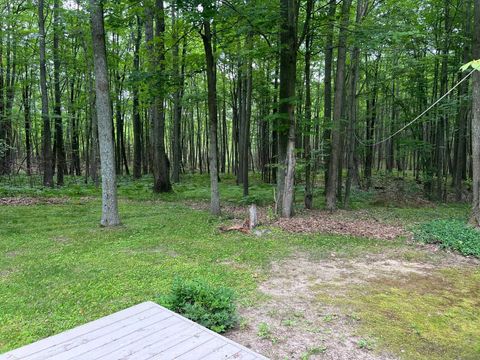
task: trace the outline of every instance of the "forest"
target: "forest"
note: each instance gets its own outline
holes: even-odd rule
[[[153,173],[153,192],[168,192],[184,173],[211,172],[212,212],[219,213],[217,179],[221,181],[221,174],[234,174],[246,197],[249,193],[249,173],[257,171],[265,182],[277,184],[276,203],[278,213],[289,218],[293,213],[293,187],[303,183],[305,208],[312,208],[314,188],[324,183],[327,209],[348,205],[352,186],[370,189],[375,171],[413,176],[422,185],[428,198],[446,202],[451,192],[456,201],[465,201],[474,184],[475,146],[472,105],[472,78],[460,67],[479,57],[474,19],[479,19],[472,1],[356,1],[307,1],[267,1],[231,2],[178,1],[173,3],[124,1],[98,3],[106,51],[106,84],[109,110],[95,108],[94,54],[102,52],[91,40],[89,7],[96,5],[82,2],[7,1],[2,7],[2,24],[0,40],[0,130],[0,174],[9,176],[41,174],[43,186],[63,186],[65,175],[83,176],[86,182],[99,182],[99,115],[108,117],[107,131],[112,133],[115,173],[138,177]]]
[[[480,316],[478,312],[480,233],[480,0],[52,0],[0,0],[0,255],[0,287],[6,286],[0,298],[0,353],[159,295],[181,279],[200,278],[211,286],[226,285],[237,294],[241,320],[226,335],[271,358],[440,359],[479,359]],[[286,318],[288,313],[310,313],[313,307],[324,315]],[[281,297],[277,291],[281,273],[287,278]],[[307,299],[299,305],[293,298],[300,293]],[[345,291],[339,289],[344,277],[350,277]],[[255,304],[263,304],[255,315],[248,313]],[[307,287],[295,288],[296,279]],[[73,263],[78,254],[82,268]],[[94,287],[96,281],[108,290]]]

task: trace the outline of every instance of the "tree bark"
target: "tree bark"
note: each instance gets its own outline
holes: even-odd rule
[[[355,133],[356,129],[357,107],[357,85],[359,76],[360,54],[360,49],[357,44],[352,51],[351,60],[351,64],[352,72],[351,77],[350,92],[351,102],[350,100],[349,118],[349,122],[347,134],[347,177],[345,186],[344,207],[348,207],[350,199],[351,186],[355,175],[355,164],[354,159],[356,140]],[[367,10],[368,4],[368,0],[358,0],[356,14],[356,26],[359,26]]]
[[[137,78],[134,79],[132,94],[133,126],[134,148],[133,173],[133,179],[139,179],[142,175],[142,128],[139,105],[139,82]],[[134,42],[134,48],[133,69],[136,75],[134,76],[139,76],[140,66],[140,46],[142,34],[142,25],[140,16],[137,16],[137,29]]]
[[[154,13],[155,19],[155,37],[146,34],[146,39],[150,54],[151,69],[153,72],[155,81],[154,83],[155,89],[152,101],[151,112],[152,128],[151,130],[152,152],[154,183],[153,190],[158,193],[169,192],[172,190],[169,173],[169,161],[166,154],[165,147],[165,123],[164,100],[164,92],[165,88],[164,84],[165,66],[165,46],[164,42],[165,30],[165,17],[163,0],[156,0],[156,4]],[[151,9],[148,14],[150,17],[146,19],[146,26],[151,26],[153,19],[151,18],[152,12]]]
[[[311,50],[313,38],[313,34],[310,28],[310,24],[313,8],[313,0],[308,0],[307,7],[305,29],[306,33],[305,42],[305,68],[304,72],[305,76],[305,116],[304,139],[303,141],[304,145],[304,156],[306,164],[305,167],[305,190],[304,203],[306,209],[312,209],[313,205],[313,185],[312,168],[311,145],[311,130],[312,112],[311,89]]]
[[[120,224],[120,220],[118,212],[114,146],[112,131],[112,110],[109,89],[109,85],[104,28],[103,8],[101,0],[90,0],[90,4],[94,65],[95,80],[96,106],[98,125],[102,182],[102,211],[101,226],[116,226]]]
[[[288,218],[293,215],[294,183],[295,164],[296,160],[294,151],[295,149],[295,95],[297,48],[296,19],[296,0],[280,0],[280,7],[281,30],[280,35],[280,84],[279,107],[278,146],[277,203],[277,212],[283,216]]]
[[[53,187],[52,153],[51,142],[51,133],[49,112],[46,67],[46,57],[45,55],[46,49],[44,7],[44,0],[38,0],[38,14],[39,36],[40,64],[40,84],[42,108],[42,157],[43,179],[43,185],[49,187]]]
[[[60,7],[59,0],[54,0],[54,8],[53,12],[54,20],[53,54],[54,74],[54,119],[55,129],[55,151],[57,170],[57,186],[63,186],[64,182],[64,173],[66,169],[66,158],[63,137],[63,129],[61,105],[60,74],[59,40],[61,35],[60,20]]]
[[[348,25],[349,23],[351,0],[344,0],[342,7],[342,14],[338,45],[337,69],[335,85],[334,104],[331,149],[329,162],[328,179],[326,190],[326,208],[331,211],[336,210],[338,180],[339,162],[341,154],[341,122],[343,105],[345,78],[346,49]]]
[[[175,1],[172,4],[172,35],[173,47],[172,51],[173,73],[175,88],[173,110],[173,161],[172,178],[173,182],[180,182],[180,176],[182,157],[181,136],[182,103],[184,80],[184,57],[182,57],[182,67],[180,70],[179,57],[179,50],[178,25],[176,21],[176,14]]]
[[[220,215],[220,200],[218,182],[218,174],[217,161],[218,157],[217,152],[217,122],[218,118],[217,109],[216,78],[216,69],[212,46],[212,36],[209,19],[205,19],[203,22],[203,32],[200,32],[204,46],[206,62],[207,81],[208,91],[208,106],[209,128],[209,135],[210,139],[209,154],[210,183],[211,189],[211,201],[210,210],[213,215]]]
[[[473,96],[472,111],[473,115],[472,124],[472,162],[473,178],[472,183],[473,193],[472,212],[470,221],[475,227],[480,227],[480,71],[475,71],[473,75],[472,88],[473,86]],[[480,59],[480,0],[474,0],[474,25],[473,48],[473,58],[476,60]]]
[[[325,192],[328,182],[329,164],[331,144],[331,133],[332,111],[332,74],[333,52],[333,46],[334,28],[336,9],[336,0],[331,0],[329,5],[328,16],[328,24],[325,49],[325,58],[324,65],[325,69],[324,74],[324,100],[323,143],[324,163],[325,172],[324,176]]]

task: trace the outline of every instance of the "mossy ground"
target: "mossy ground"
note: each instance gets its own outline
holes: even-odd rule
[[[389,277],[372,279],[366,284],[354,285],[342,290],[341,295],[330,287],[330,291],[319,290],[318,301],[335,305],[358,320],[359,334],[372,341],[379,350],[387,350],[403,359],[478,359],[480,355],[480,268],[476,267],[459,267],[455,266],[427,272],[423,274],[411,274],[398,276],[394,278]]]
[[[429,257],[401,239],[389,242],[344,236],[288,234],[275,229],[261,237],[217,231],[226,218],[214,218],[205,211],[191,209],[184,201],[204,201],[209,199],[208,176],[185,176],[181,185],[175,185],[173,194],[153,195],[149,177],[136,182],[124,177],[119,181],[120,211],[123,225],[112,230],[98,227],[100,215],[99,189],[69,177],[66,186],[59,189],[44,189],[38,186],[30,187],[22,178],[13,184],[0,181],[0,197],[15,196],[66,197],[66,204],[0,207],[0,352],[26,344],[146,300],[155,300],[169,289],[175,277],[198,278],[233,288],[244,306],[261,304],[262,299],[256,288],[269,276],[269,264],[285,258],[299,251],[306,252],[315,260],[333,255],[346,258],[362,258],[367,254],[381,254],[387,251],[397,251],[412,260],[423,261]],[[377,339],[379,348],[385,348],[407,358],[429,359],[452,358],[472,359],[480,357],[479,269],[448,268],[434,278],[410,279],[399,278],[390,283],[383,282],[349,288],[349,297],[334,299],[321,299],[355,310],[359,315],[362,335]],[[373,205],[371,193],[354,193],[353,206],[358,211],[345,216],[370,216],[381,221],[401,222],[407,225],[437,218],[463,218],[468,212],[468,206],[452,205],[422,208],[401,208]],[[242,199],[242,191],[231,177],[224,177],[221,183],[222,200],[239,204],[254,202],[262,205],[271,204],[273,196],[272,187],[253,179],[250,198]],[[301,191],[300,187],[296,205],[301,208]]]

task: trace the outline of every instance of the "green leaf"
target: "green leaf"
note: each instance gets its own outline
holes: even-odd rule
[[[460,71],[465,71],[471,68],[475,70],[480,71],[480,59],[476,60],[474,60],[468,63],[463,65],[460,69],[462,70]]]

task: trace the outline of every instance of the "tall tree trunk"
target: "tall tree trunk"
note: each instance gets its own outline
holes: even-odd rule
[[[51,133],[49,112],[47,84],[46,63],[45,53],[46,49],[44,7],[44,0],[38,0],[38,14],[39,36],[40,64],[40,84],[42,108],[42,157],[43,179],[43,185],[50,187],[54,185],[53,181],[52,158]]]
[[[142,177],[142,128],[139,105],[139,82],[137,78],[133,81],[133,101],[132,105],[133,113],[133,126],[134,148],[133,173],[134,180]],[[134,42],[134,49],[133,68],[136,77],[139,76],[140,66],[140,46],[142,34],[142,24],[140,16],[137,16],[137,29]]]
[[[294,190],[295,152],[295,116],[294,112],[295,106],[296,65],[297,55],[296,12],[296,0],[280,0],[280,19],[281,23],[280,42],[280,82],[279,111],[278,142],[278,146],[277,203],[277,211],[284,217],[291,217],[293,214]]]
[[[182,67],[180,70],[179,57],[179,48],[178,25],[176,21],[176,14],[175,1],[172,4],[172,35],[173,47],[172,51],[173,73],[175,88],[174,96],[173,113],[173,160],[172,179],[175,183],[180,181],[180,175],[182,158],[181,137],[182,98],[183,94],[184,78],[184,55],[182,58]]]
[[[351,60],[351,64],[352,72],[351,76],[350,93],[351,100],[350,103],[350,108],[348,112],[349,116],[349,122],[347,134],[347,177],[345,186],[344,207],[348,207],[350,199],[351,186],[355,175],[355,164],[354,159],[356,140],[355,134],[356,128],[357,106],[357,85],[359,76],[360,54],[360,49],[357,44],[352,51]],[[356,14],[356,27],[358,28],[367,10],[368,4],[368,0],[358,0]]]
[[[59,0],[54,0],[54,11],[53,9],[54,23],[53,50],[54,78],[54,107],[55,141],[56,145],[55,145],[57,172],[57,186],[63,186],[64,182],[64,174],[66,167],[66,158],[63,139],[63,128],[61,108],[60,72],[59,44],[61,27],[60,26],[60,7]]]
[[[31,142],[31,132],[32,128],[31,123],[31,113],[30,109],[31,99],[31,82],[30,78],[28,74],[28,69],[26,66],[25,71],[24,84],[22,94],[22,99],[24,110],[25,139],[26,152],[26,156],[27,176],[31,176],[32,172],[32,163],[31,159],[32,155]]]
[[[4,27],[0,26],[0,175],[8,174],[8,170],[6,169],[8,154],[8,143],[6,127],[7,127],[5,115],[5,81],[4,72],[3,49],[3,28]]]
[[[104,25],[103,8],[101,0],[90,0],[90,6],[94,63],[96,102],[101,167],[102,183],[102,211],[101,226],[115,226],[120,224],[120,220],[118,212],[116,180],[114,144],[112,133],[112,111],[109,87]]]
[[[305,30],[306,34],[305,41],[305,71],[304,69],[305,77],[305,114],[304,141],[303,139],[304,147],[304,156],[306,164],[305,167],[305,190],[304,203],[306,209],[312,209],[313,205],[313,185],[312,168],[311,145],[311,130],[312,112],[311,89],[311,49],[313,38],[313,34],[310,28],[310,24],[313,8],[313,0],[308,0],[307,6]]]
[[[324,176],[325,192],[328,182],[329,164],[331,144],[331,133],[332,111],[332,74],[333,52],[333,46],[334,28],[336,9],[336,0],[331,0],[329,5],[328,16],[328,24],[325,49],[325,58],[324,65],[325,69],[324,82],[324,119],[323,124],[324,128],[323,135],[323,152],[325,155],[324,163],[325,171]]]
[[[252,92],[252,59],[250,54],[253,44],[253,36],[251,32],[248,33],[246,41],[246,50],[248,53],[245,68],[242,63],[238,66],[242,68],[239,74],[239,84],[240,84],[238,92],[240,101],[239,102],[240,111],[239,122],[239,172],[238,174],[239,182],[243,184],[243,196],[248,196],[249,189],[248,178],[249,165],[250,143],[250,130],[251,114]]]
[[[165,73],[165,46],[164,42],[165,30],[165,17],[163,0],[156,0],[155,15],[155,37],[151,48],[153,52],[153,63],[155,72],[160,75],[155,76],[157,89],[154,96],[151,112],[153,126],[151,130],[152,131],[153,159],[154,191],[158,193],[165,192],[169,192],[172,190],[169,173],[169,161],[166,154],[165,147],[165,124],[164,93],[165,89],[163,77]]]
[[[462,200],[463,186],[463,181],[466,168],[466,145],[468,113],[468,101],[466,100],[469,86],[467,81],[460,85],[459,92],[460,110],[458,114],[458,133],[456,137],[455,168],[454,181],[456,198],[457,202]],[[465,36],[466,40],[464,41],[462,58],[464,63],[467,63],[471,58],[471,43],[470,39],[472,34],[471,23],[472,18],[471,13],[472,0],[467,0],[465,3],[466,16],[465,25]],[[461,73],[459,77],[463,76]]]
[[[206,61],[207,82],[208,90],[208,106],[209,128],[210,143],[209,150],[209,163],[210,175],[211,197],[211,205],[210,210],[213,215],[220,215],[220,202],[218,182],[218,174],[217,161],[218,157],[217,152],[217,105],[216,82],[216,67],[212,47],[212,36],[209,19],[203,21],[203,33],[200,32],[204,46]]]
[[[370,189],[372,185],[372,173],[373,163],[374,149],[373,142],[375,134],[375,126],[377,115],[377,104],[378,82],[378,70],[380,58],[379,56],[374,63],[374,72],[372,89],[369,89],[370,93],[367,102],[366,106],[367,110],[366,129],[366,140],[367,144],[365,158],[365,170],[366,188]],[[368,84],[370,80],[369,73],[366,75]]]
[[[345,78],[346,48],[349,21],[351,0],[344,0],[342,8],[341,26],[339,34],[338,49],[336,79],[335,84],[334,105],[332,129],[332,136],[330,157],[329,161],[328,180],[326,190],[326,208],[331,211],[336,210],[339,164],[341,153],[341,121],[343,105]]]
[[[473,90],[473,99],[472,110],[473,114],[472,125],[472,159],[473,179],[472,183],[473,191],[472,214],[471,215],[470,221],[475,227],[480,227],[480,71],[475,71],[473,75],[473,80],[472,84]],[[474,0],[474,20],[473,53],[473,57],[476,61],[480,59],[480,0]]]

